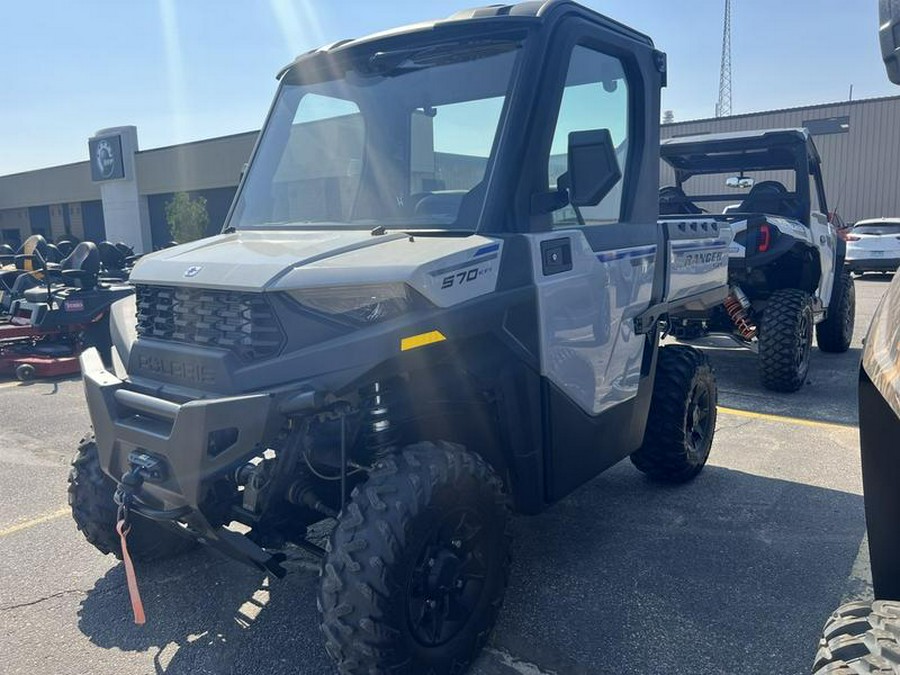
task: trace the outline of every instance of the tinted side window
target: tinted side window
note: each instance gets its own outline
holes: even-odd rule
[[[620,60],[592,49],[579,45],[572,51],[559,113],[551,147],[548,170],[550,190],[555,189],[559,177],[566,171],[569,132],[596,129],[609,129],[623,176],[625,176],[628,158],[629,122],[629,90],[624,68]],[[623,178],[597,206],[580,208],[580,214],[585,225],[617,222],[620,218]],[[570,227],[579,225],[578,214],[573,207],[567,206],[553,213],[554,227]]]

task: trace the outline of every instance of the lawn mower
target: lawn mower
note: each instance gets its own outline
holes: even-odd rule
[[[10,295],[8,321],[0,325],[0,375],[15,375],[21,382],[39,377],[53,377],[79,372],[78,355],[88,346],[95,346],[109,363],[111,359],[108,310],[111,304],[131,294],[133,289],[125,284],[100,280],[100,260],[97,247],[88,241],[77,245],[70,255],[55,266],[42,259],[40,253],[20,254],[18,262],[31,269],[18,277],[13,285],[17,292]]]

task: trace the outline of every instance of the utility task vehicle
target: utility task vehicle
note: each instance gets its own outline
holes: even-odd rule
[[[117,523],[133,557],[147,560],[174,554],[198,541],[280,578],[286,554],[300,547],[322,559],[319,609],[328,652],[343,673],[461,673],[491,633],[507,585],[511,509],[535,514],[629,454],[638,469],[661,481],[684,482],[698,474],[707,460],[715,428],[717,388],[711,368],[700,351],[678,345],[660,348],[660,325],[671,311],[718,306],[727,294],[728,223],[696,216],[690,229],[657,223],[659,103],[667,61],[647,37],[570,1],[486,7],[309,52],[281,71],[278,92],[221,235],[147,255],[134,268],[136,328],[115,313],[112,334],[125,371],[110,372],[92,350],[81,357],[93,433],[80,446],[70,475],[69,498],[76,524],[98,550],[123,554]],[[326,548],[308,537],[310,525],[335,518]]]
[[[680,339],[696,339],[712,333],[724,334],[757,351],[762,384],[772,390],[790,392],[800,389],[807,377],[814,325],[818,346],[824,352],[846,352],[854,332],[855,294],[852,278],[843,266],[846,245],[829,222],[819,155],[807,129],[783,129],[702,135],[667,139],[660,146],[664,173],[674,173],[675,184],[660,189],[660,216],[666,224],[689,223],[701,216],[732,227],[735,237],[728,250],[730,293],[726,301],[711,312],[692,311],[673,319],[670,331]]]

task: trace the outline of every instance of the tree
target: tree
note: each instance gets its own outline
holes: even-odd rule
[[[665,110],[663,114],[662,123],[665,124],[671,124],[675,122],[675,118],[673,110]]]
[[[191,198],[187,192],[180,192],[175,194],[174,198],[165,204],[165,213],[171,236],[173,240],[179,243],[185,243],[205,237],[207,227],[210,221],[206,206],[207,200],[203,197]]]

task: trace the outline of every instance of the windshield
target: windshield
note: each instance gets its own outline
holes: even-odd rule
[[[480,40],[393,51],[371,51],[338,64],[333,57],[313,57],[286,74],[229,223],[238,229],[276,226],[421,229],[474,231],[485,195],[484,185],[521,40]]]
[[[886,223],[873,223],[862,225],[858,225],[853,228],[853,234],[878,235],[900,235],[900,223]]]

